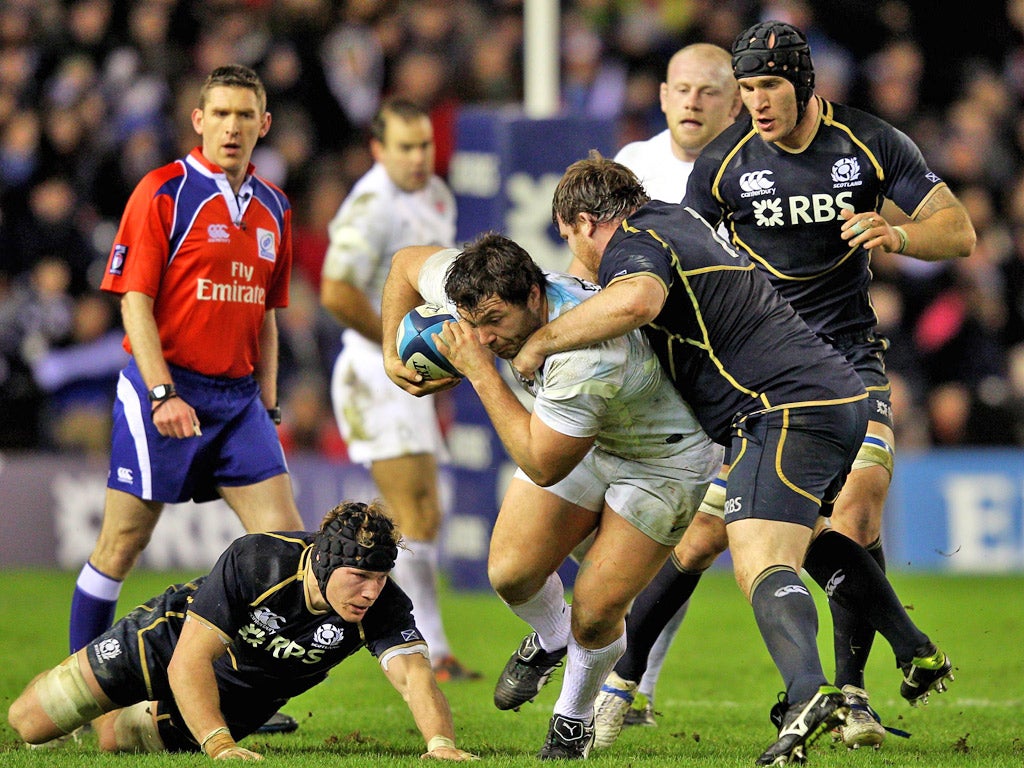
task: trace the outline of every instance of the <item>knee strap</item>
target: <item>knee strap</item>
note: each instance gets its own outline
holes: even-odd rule
[[[891,479],[894,468],[894,448],[887,440],[875,435],[866,435],[852,466],[854,470],[862,469],[877,465],[883,467],[888,473]]]
[[[73,655],[41,677],[36,686],[40,705],[57,727],[65,734],[70,733],[104,713],[104,708],[89,689],[80,667],[78,655]]]
[[[153,710],[156,702],[142,701],[121,710],[114,723],[114,729],[116,744],[119,751],[152,753],[165,751],[165,747],[160,736]]]
[[[701,503],[698,511],[718,517],[720,519],[724,519],[725,515],[725,507],[727,483],[727,471],[723,471],[711,482]]]

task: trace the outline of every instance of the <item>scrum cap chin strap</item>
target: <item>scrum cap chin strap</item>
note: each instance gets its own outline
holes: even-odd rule
[[[737,37],[732,46],[732,62],[735,78],[740,78],[769,75],[781,77],[791,82],[795,86],[798,108],[798,121],[802,116],[814,92],[814,72],[808,43],[802,32],[791,25],[778,21],[767,21],[752,26]]]

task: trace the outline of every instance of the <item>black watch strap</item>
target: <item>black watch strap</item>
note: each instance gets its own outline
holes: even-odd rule
[[[280,406],[275,406],[275,407],[267,409],[267,413],[275,425],[280,425],[282,421],[282,412]]]
[[[157,403],[161,403],[177,395],[176,391],[172,383],[160,384],[155,386],[149,390],[148,395],[150,402]]]

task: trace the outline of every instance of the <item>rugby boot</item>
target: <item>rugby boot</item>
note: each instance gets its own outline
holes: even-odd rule
[[[657,727],[656,715],[653,705],[653,700],[643,694],[638,692],[635,697],[633,703],[627,711],[623,720],[623,727],[633,726],[652,727]]]
[[[886,736],[886,731],[881,723],[881,719],[869,704],[869,697],[866,691],[853,685],[844,685],[842,691],[846,698],[846,703],[850,710],[845,722],[837,729],[838,736],[846,747],[850,749],[857,749],[861,747],[872,747],[876,749],[880,748]]]
[[[594,748],[605,749],[611,746],[620,734],[626,714],[634,701],[637,683],[625,680],[613,671],[609,675],[602,687],[595,702],[595,735]]]
[[[952,673],[952,665],[950,659],[943,651],[932,645],[933,651],[919,657],[915,656],[909,663],[901,665],[904,678],[900,688],[900,695],[913,706],[927,703],[931,692],[941,693],[947,690],[947,682],[951,682],[955,679]]]
[[[494,692],[494,704],[500,710],[518,710],[521,705],[532,700],[548,681],[556,668],[561,666],[567,651],[567,647],[549,653],[541,647],[536,632],[532,632],[524,638],[519,647],[506,664],[497,682]]]
[[[756,764],[777,766],[803,762],[806,758],[806,748],[823,734],[844,722],[849,711],[845,697],[839,689],[831,685],[823,685],[813,697],[791,705],[783,712],[777,741],[758,757]],[[785,699],[772,707],[773,723],[782,711],[781,706]]]
[[[593,723],[589,724],[580,720],[555,713],[551,719],[549,725],[549,730],[546,741],[538,756],[542,760],[571,759],[586,759],[594,742],[595,732]]]

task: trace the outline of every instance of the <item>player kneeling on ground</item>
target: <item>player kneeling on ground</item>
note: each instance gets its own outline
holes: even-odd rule
[[[101,750],[139,752],[203,752],[215,759],[260,760],[262,756],[235,743],[255,731],[284,703],[325,679],[329,670],[364,646],[377,658],[385,674],[406,702],[428,746],[424,757],[458,761],[476,758],[455,746],[451,712],[431,670],[427,647],[415,625],[409,598],[388,577],[402,541],[394,523],[377,505],[344,501],[326,515],[319,532],[258,533],[241,536],[225,551],[208,576],[170,587],[117,622],[110,630],[54,668],[38,676],[10,706],[7,718],[20,737],[30,744],[46,743],[93,720]]]

